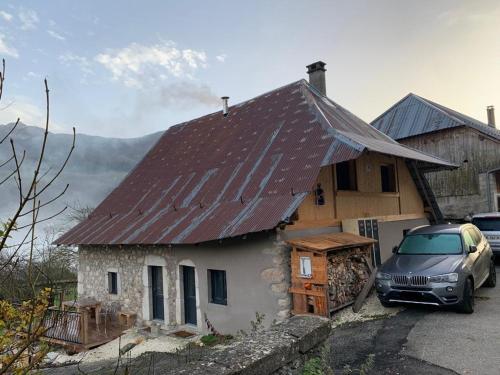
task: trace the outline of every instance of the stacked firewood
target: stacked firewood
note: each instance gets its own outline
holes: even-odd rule
[[[362,289],[369,277],[370,273],[367,263],[369,254],[369,249],[353,248],[351,249],[341,250],[330,254],[328,258],[328,281],[330,305],[330,309],[336,309],[353,302]]]

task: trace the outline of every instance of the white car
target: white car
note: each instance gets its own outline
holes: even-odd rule
[[[473,215],[472,219],[472,223],[481,231],[488,241],[495,256],[500,256],[500,212],[495,212],[491,213],[485,213]]]

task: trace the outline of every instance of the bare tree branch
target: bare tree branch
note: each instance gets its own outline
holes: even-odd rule
[[[0,141],[0,144],[2,144],[14,131],[17,127],[20,121],[19,117],[14,124],[14,125]]]

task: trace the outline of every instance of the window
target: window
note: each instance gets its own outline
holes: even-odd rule
[[[495,231],[500,231],[500,218],[494,217],[486,218],[488,217],[484,217],[482,218],[475,218],[472,220],[472,224],[473,224],[479,228],[482,232]]]
[[[227,305],[227,292],[226,275],[226,271],[218,270],[208,270],[209,286],[210,286],[209,293],[209,302],[214,304]]]
[[[357,190],[356,165],[355,160],[351,160],[349,161],[343,162],[336,164],[336,174],[337,190],[349,190],[353,191]]]
[[[457,234],[420,234],[418,235],[409,235],[405,237],[398,250],[398,254],[423,255],[437,255],[462,254],[462,244],[460,236]],[[467,232],[463,233],[467,235]]]
[[[312,276],[312,270],[311,261],[310,257],[300,257],[300,275],[303,277],[307,278],[311,278]]]
[[[118,277],[117,272],[108,272],[108,290],[109,294],[118,294]]]
[[[395,169],[394,165],[390,164],[388,165],[381,165],[380,168],[381,176],[382,192],[396,192],[396,186]]]

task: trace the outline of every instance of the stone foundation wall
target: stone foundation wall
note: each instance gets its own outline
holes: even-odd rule
[[[197,296],[197,325],[200,330],[206,331],[205,316],[209,319],[216,329],[224,333],[234,333],[241,329],[248,330],[257,313],[265,315],[264,323],[267,327],[274,321],[281,321],[289,317],[291,308],[291,301],[288,291],[290,280],[290,258],[289,249],[281,242],[276,240],[275,233],[251,237],[245,240],[227,240],[222,243],[213,243],[196,246],[148,246],[144,247],[138,246],[84,246],[79,249],[78,291],[80,297],[95,297],[105,305],[118,301],[122,309],[129,310],[137,313],[139,325],[151,321],[150,288],[147,271],[148,265],[163,266],[165,326],[170,327],[184,324],[182,286],[180,271],[180,265],[190,265],[195,267]],[[226,271],[227,293],[227,305],[218,305],[209,302],[208,272],[209,269]],[[110,271],[118,273],[118,295],[109,294],[107,276]]]

